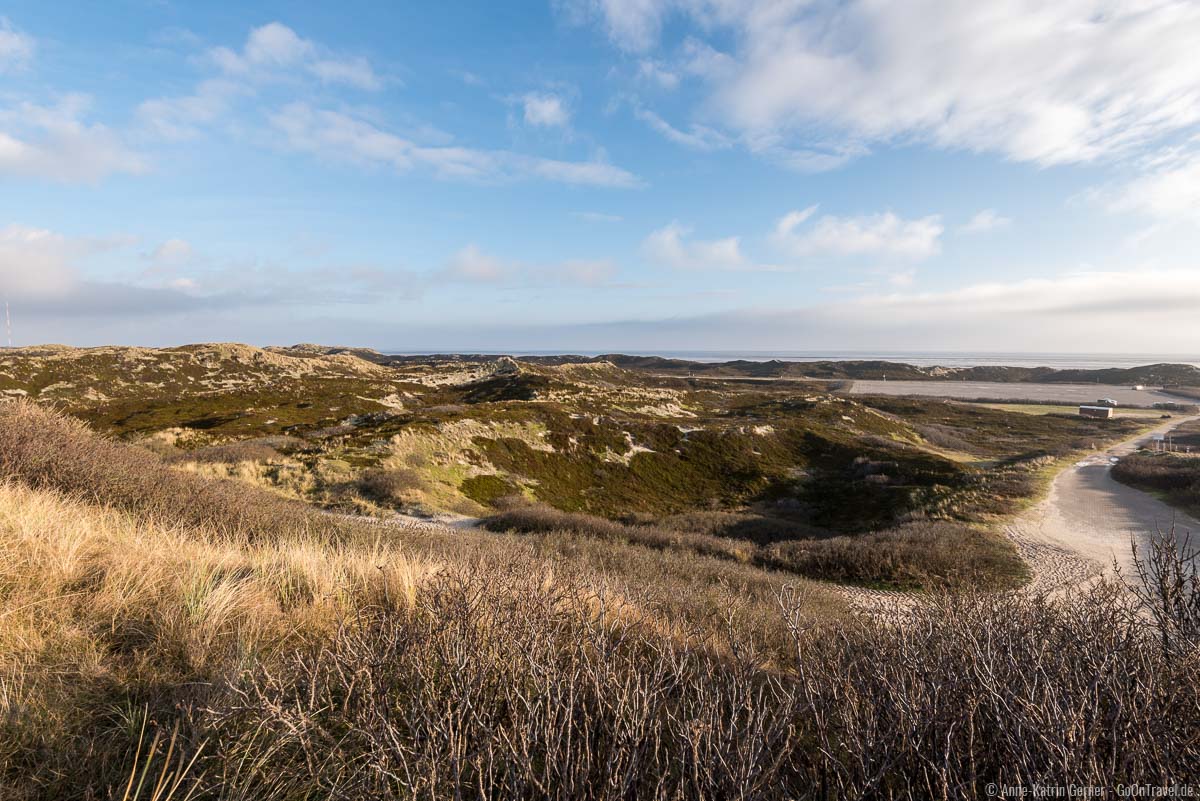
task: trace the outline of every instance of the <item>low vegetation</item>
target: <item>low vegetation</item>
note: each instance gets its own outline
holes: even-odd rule
[[[1013,479],[1039,470],[1039,459],[1129,436],[1141,425],[1132,421],[1086,421],[1052,414],[1041,418],[931,399],[847,398],[829,394],[834,385],[817,381],[761,382],[730,380],[718,370],[705,381],[659,376],[653,359],[514,359],[490,357],[390,357],[367,351],[304,346],[265,350],[235,345],[201,345],[159,350],[127,348],[17,350],[0,355],[0,393],[60,408],[104,433],[138,444],[196,472],[254,483],[295,499],[342,512],[487,515],[506,497],[516,495],[566,511],[622,520],[632,514],[653,520],[715,511],[805,527],[826,538],[896,528],[914,517],[983,524],[1023,503],[1032,484]],[[404,475],[406,487],[385,491],[378,477]],[[840,370],[891,369],[883,364],[838,366]]]
[[[695,540],[766,549],[787,541],[779,519],[728,537],[740,514],[694,511],[663,520],[677,531],[584,518],[567,520],[585,532],[543,527],[517,537],[343,520],[265,492],[172,467],[147,450],[106,440],[62,416],[22,403],[0,408],[0,797],[17,801],[159,798],[216,800],[519,798],[606,799],[743,799],[983,797],[987,784],[1184,782],[1200,762],[1200,709],[1194,677],[1200,669],[1200,584],[1195,557],[1163,546],[1141,565],[1141,596],[1104,582],[1054,600],[1017,593],[928,593],[905,626],[891,627],[849,616],[825,586],[690,545]],[[681,546],[632,541],[633,528],[680,537]],[[961,535],[933,523],[912,540],[923,549],[922,538]],[[879,551],[886,559],[908,547],[897,534]]]
[[[1016,586],[1027,577],[1024,566],[1012,545],[998,535],[976,528],[944,521],[915,521],[893,528],[853,537],[805,537],[804,527],[787,527],[774,520],[733,515],[719,515],[704,526],[703,516],[690,515],[656,524],[626,524],[586,515],[565,513],[543,506],[519,506],[484,520],[485,527],[495,531],[526,534],[555,532],[613,542],[630,543],[669,552],[686,552],[735,561],[812,578],[881,588],[910,590],[959,589],[995,589]]]
[[[1187,456],[1170,453],[1156,453],[1143,452],[1125,456],[1111,469],[1114,479],[1134,487],[1160,494],[1166,501],[1195,515],[1200,515],[1200,456]]]

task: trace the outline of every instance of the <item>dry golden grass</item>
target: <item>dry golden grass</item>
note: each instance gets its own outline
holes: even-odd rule
[[[209,656],[218,643],[260,642],[306,630],[325,630],[348,611],[364,604],[410,605],[420,579],[436,569],[433,563],[404,556],[397,547],[377,542],[369,548],[333,544],[302,535],[286,535],[270,544],[230,537],[210,530],[157,524],[51,492],[33,490],[10,483],[0,485],[0,587],[3,591],[0,660],[42,648],[47,641],[48,610],[70,609],[112,627],[117,619],[155,620],[155,631],[185,644],[194,664]]]
[[[0,776],[24,764],[51,788],[58,759],[71,753],[71,740],[82,735],[99,742],[128,730],[141,705],[164,706],[184,701],[188,684],[198,688],[247,667],[269,662],[274,654],[333,634],[342,619],[366,607],[399,609],[414,604],[419,584],[438,569],[435,563],[407,556],[380,541],[368,547],[331,544],[303,534],[289,533],[270,543],[231,536],[211,529],[159,524],[53,492],[6,483],[0,487]],[[122,765],[128,755],[120,749],[114,760]],[[0,779],[0,798],[8,790]],[[87,768],[103,771],[98,761]]]

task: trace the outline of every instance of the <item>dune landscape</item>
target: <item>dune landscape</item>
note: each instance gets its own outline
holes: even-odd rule
[[[1200,149],[1200,3],[1195,0],[534,0],[530,2],[2,0],[0,33],[0,801],[903,801],[1200,798]]]

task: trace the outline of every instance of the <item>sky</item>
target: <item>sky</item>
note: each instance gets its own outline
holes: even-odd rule
[[[242,2],[1,0],[0,5],[0,289],[9,308],[12,343],[169,345],[205,341],[342,344],[400,351],[933,350],[1200,354],[1200,3],[1151,0],[990,0],[525,0],[521,2]]]

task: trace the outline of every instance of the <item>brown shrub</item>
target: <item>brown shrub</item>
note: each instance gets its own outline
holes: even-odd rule
[[[419,474],[412,470],[398,469],[374,468],[363,472],[356,482],[358,490],[367,497],[382,502],[393,503],[401,500],[406,492],[420,489],[425,485]]]
[[[732,628],[718,653],[686,647],[680,631],[661,636],[622,623],[627,608],[610,595],[580,595],[564,582],[549,583],[535,571],[444,574],[410,609],[367,614],[348,622],[329,646],[300,651],[284,669],[252,671],[208,709],[199,727],[215,746],[207,767],[213,786],[236,787],[242,798],[281,799],[320,794],[350,801],[402,798],[706,799],[887,798],[983,798],[989,784],[1025,786],[1039,778],[1069,785],[1188,782],[1200,760],[1200,709],[1194,677],[1200,663],[1196,642],[1167,654],[1128,593],[1109,583],[1058,601],[1015,594],[940,596],[917,608],[908,626],[823,625],[798,610],[797,597],[785,592],[780,599],[791,630],[792,657],[764,670],[754,643]],[[233,766],[250,763],[254,768],[235,776]]]
[[[682,532],[651,525],[629,525],[586,514],[563,512],[548,506],[536,504],[516,507],[484,519],[482,525],[490,531],[529,534],[537,533],[568,532],[577,536],[638,545],[661,550],[680,550],[743,562],[750,561],[753,548],[751,544],[709,535]]]
[[[893,588],[967,587],[993,589],[1014,586],[1025,577],[1023,566],[1010,544],[998,536],[963,525],[942,521],[917,521],[886,530],[857,536],[785,542],[770,546],[759,560],[764,565],[810,577],[842,582],[881,585]]]
[[[483,526],[493,531],[524,533],[568,532],[577,536],[640,545],[661,550],[678,550],[743,562],[816,579],[906,589],[945,587],[997,588],[1018,585],[1025,577],[1024,566],[1012,546],[1000,537],[960,524],[941,521],[917,521],[887,530],[860,535],[775,541],[769,538],[783,529],[761,517],[746,516],[747,534],[762,536],[767,544],[756,544],[753,538],[735,539],[728,535],[738,532],[737,515],[717,513],[686,515],[668,519],[670,528],[659,525],[630,525],[584,514],[566,513],[540,504],[513,508],[484,520]],[[721,531],[723,536],[714,535],[705,531]]]
[[[689,512],[664,518],[658,522],[659,526],[684,533],[709,535],[744,540],[761,545],[790,540],[828,536],[828,532],[806,524],[782,518],[745,513],[717,512]]]

